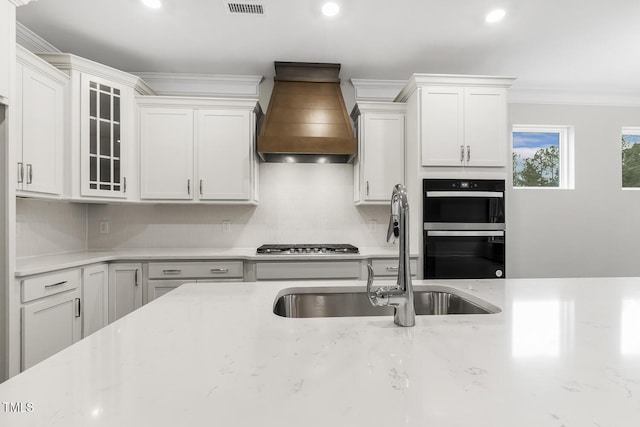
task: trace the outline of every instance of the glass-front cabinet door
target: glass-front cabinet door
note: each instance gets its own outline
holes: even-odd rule
[[[124,105],[123,98],[125,89],[108,81],[89,75],[83,75],[82,82],[82,100],[81,105],[82,129],[80,152],[81,156],[82,196],[121,197],[125,197],[126,187],[125,163],[126,159],[126,141],[122,137],[124,133],[122,118],[129,117],[122,111]]]

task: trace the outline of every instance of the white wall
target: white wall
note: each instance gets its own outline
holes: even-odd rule
[[[640,107],[621,107],[511,104],[509,108],[510,124],[570,125],[575,127],[575,190],[513,189],[510,175],[507,188],[507,273],[509,277],[640,276],[639,248],[640,236],[640,190],[621,190],[621,127],[626,126],[640,126]]]
[[[388,206],[355,207],[353,201],[353,166],[346,164],[293,164],[261,163],[260,168],[260,200],[258,206],[184,205],[89,205],[89,248],[94,249],[127,248],[162,248],[185,247],[205,248],[256,247],[265,243],[350,243],[360,247],[384,246],[389,210]],[[109,234],[99,234],[99,221],[109,221]],[[231,220],[231,233],[222,233],[222,220]],[[368,223],[374,219],[377,223],[376,232],[369,231]]]
[[[18,198],[16,202],[16,233],[17,237],[16,244],[16,254],[18,258],[22,257],[79,251],[87,250],[87,210],[86,205],[54,201]]]

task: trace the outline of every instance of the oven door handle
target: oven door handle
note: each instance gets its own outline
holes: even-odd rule
[[[471,198],[504,198],[504,192],[475,191],[426,191],[426,197],[437,198],[452,198],[456,197]]]
[[[496,230],[481,230],[477,231],[449,230],[427,230],[426,232],[428,237],[502,237],[505,235],[504,231]]]

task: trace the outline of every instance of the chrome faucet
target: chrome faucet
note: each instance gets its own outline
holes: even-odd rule
[[[403,184],[397,184],[393,190],[391,198],[391,213],[387,236],[387,241],[392,244],[399,240],[399,261],[397,282],[395,286],[380,287],[373,292],[372,287],[374,276],[372,265],[368,265],[367,294],[372,305],[377,306],[386,306],[390,305],[394,307],[394,323],[400,326],[410,327],[415,325],[415,315],[413,285],[411,280],[409,242],[409,208],[406,190]]]

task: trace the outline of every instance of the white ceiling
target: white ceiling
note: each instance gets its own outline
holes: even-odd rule
[[[211,74],[236,74],[273,76],[273,61],[337,62],[342,64],[341,78],[384,79],[406,80],[412,73],[442,73],[504,75],[518,77],[515,87],[640,94],[640,0],[336,0],[341,6],[341,14],[328,19],[319,12],[324,0],[264,0],[265,16],[233,16],[226,13],[226,3],[221,0],[163,0],[163,9],[149,10],[137,0],[39,0],[18,8],[18,21],[64,52],[70,52],[130,72],[169,72]],[[501,23],[491,25],[484,22],[485,13],[496,7],[506,8],[507,16]]]

